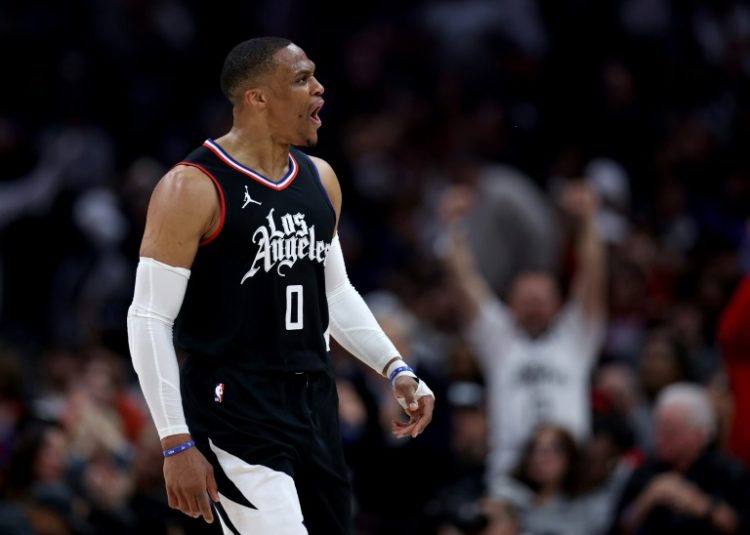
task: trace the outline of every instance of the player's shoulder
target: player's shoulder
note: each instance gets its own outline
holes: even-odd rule
[[[341,187],[337,176],[331,165],[324,159],[314,156],[308,156],[313,164],[316,168],[321,181],[329,196],[337,212],[340,208],[341,202]]]
[[[334,171],[331,165],[325,160],[321,158],[316,156],[308,155],[308,157],[316,167],[319,173],[324,172],[331,175],[336,176]]]
[[[160,180],[155,192],[168,197],[173,200],[182,202],[189,201],[201,202],[207,198],[211,198],[214,188],[212,179],[207,172],[195,166],[181,163],[171,168]]]
[[[195,165],[183,162],[180,162],[174,166],[163,176],[161,180],[173,184],[182,188],[191,189],[199,189],[207,187],[212,187],[213,180],[208,171],[201,168]]]
[[[313,156],[308,156],[313,164],[316,168],[321,180],[326,187],[333,186],[339,189],[339,183],[338,178],[332,166],[325,160],[319,157]]]
[[[327,161],[322,158],[308,154],[297,147],[292,146],[290,150],[292,154],[299,160],[301,157],[309,162],[315,169],[317,173],[325,184],[326,180],[338,182],[338,179],[332,166]]]

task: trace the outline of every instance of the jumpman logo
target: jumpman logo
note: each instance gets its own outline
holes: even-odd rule
[[[242,209],[244,209],[250,202],[260,205],[262,205],[262,203],[256,200],[252,199],[249,193],[247,185],[245,185],[244,202]]]

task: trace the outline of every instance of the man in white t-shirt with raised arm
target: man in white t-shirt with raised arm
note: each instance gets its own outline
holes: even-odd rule
[[[441,210],[449,235],[446,262],[462,298],[462,307],[467,323],[467,335],[482,368],[488,388],[488,408],[490,420],[490,452],[487,475],[491,478],[505,474],[514,466],[525,441],[536,426],[547,421],[566,426],[580,441],[588,436],[590,422],[589,374],[603,340],[605,321],[605,250],[595,225],[597,201],[594,191],[582,181],[571,181],[566,185],[561,197],[562,209],[574,219],[576,235],[576,268],[569,299],[563,304],[558,285],[552,274],[544,272],[522,272],[514,279],[505,304],[499,299],[478,272],[467,239],[462,219],[471,206],[472,191],[463,187],[453,188],[444,195]]]

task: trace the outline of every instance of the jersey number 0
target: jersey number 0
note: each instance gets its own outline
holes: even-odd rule
[[[287,330],[301,330],[303,327],[303,285],[288,285],[286,288],[286,308],[285,321]]]

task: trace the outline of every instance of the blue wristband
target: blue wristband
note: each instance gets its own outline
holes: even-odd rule
[[[389,380],[392,384],[399,373],[407,371],[413,373],[414,373],[414,371],[410,366],[406,365],[407,366],[402,366],[397,368],[392,371],[389,377]]]
[[[182,452],[195,446],[195,442],[191,440],[186,442],[185,442],[174,447],[163,451],[163,457],[169,457]]]

